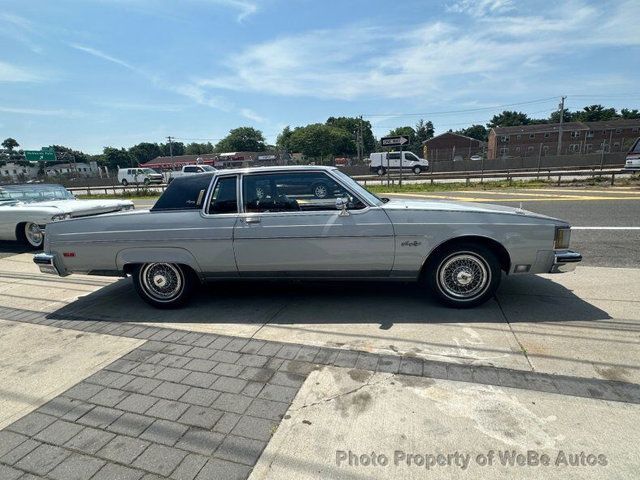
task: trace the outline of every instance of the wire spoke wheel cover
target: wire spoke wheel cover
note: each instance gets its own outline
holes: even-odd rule
[[[438,285],[444,294],[451,298],[462,301],[469,300],[476,298],[484,293],[488,287],[491,281],[491,271],[486,261],[479,255],[473,252],[456,252],[443,260],[438,269],[437,276]]]
[[[318,198],[324,198],[327,196],[328,192],[327,187],[324,185],[316,185],[314,189],[314,195]]]
[[[176,265],[165,263],[151,263],[145,265],[140,271],[140,281],[146,293],[155,300],[159,302],[169,302],[180,296],[184,288],[184,279],[182,271]]]
[[[43,241],[44,235],[41,228],[37,224],[33,223],[27,223],[24,228],[26,240],[33,246],[37,247],[41,246]]]

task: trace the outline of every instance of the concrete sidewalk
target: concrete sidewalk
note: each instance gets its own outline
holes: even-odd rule
[[[640,406],[600,400],[579,399],[556,394],[443,380],[421,379],[400,375],[327,367],[309,375],[252,473],[250,480],[309,479],[420,479],[433,477],[440,479],[480,478],[485,479],[635,479],[640,465],[640,452],[636,447],[640,439],[640,434],[635,426],[640,419]]]

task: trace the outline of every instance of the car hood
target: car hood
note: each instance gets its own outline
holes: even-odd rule
[[[464,202],[445,200],[416,200],[392,199],[381,207],[387,210],[410,210],[433,211],[448,211],[463,212],[486,213],[495,213],[547,219],[562,223],[564,222],[555,218],[532,212],[519,208],[490,204],[471,202]]]
[[[74,217],[121,211],[124,207],[133,205],[133,201],[127,200],[72,200],[57,200],[29,203],[18,203],[13,205],[12,208],[34,211],[39,210],[55,213],[68,214]]]

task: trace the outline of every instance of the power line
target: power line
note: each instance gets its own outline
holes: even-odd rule
[[[523,105],[546,102],[557,99],[557,97],[550,97],[546,98],[528,101],[486,107],[482,107],[471,109],[444,111],[435,112],[413,113],[398,113],[376,114],[363,114],[363,117],[390,117],[413,116],[430,116],[463,113],[467,113],[479,111],[490,110],[508,107]]]

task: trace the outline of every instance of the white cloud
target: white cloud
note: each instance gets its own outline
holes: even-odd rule
[[[183,0],[183,2],[176,2],[176,4],[186,3],[186,2],[216,5],[233,10],[238,12],[236,19],[239,22],[256,13],[259,9],[258,3],[250,0]],[[163,0],[95,0],[104,3],[109,3],[118,4],[130,7],[135,7],[138,11],[158,14],[159,9],[171,7],[171,3]]]
[[[513,0],[460,0],[446,7],[448,11],[456,13],[464,13],[476,17],[481,17],[497,13],[500,13],[514,9]]]
[[[239,52],[231,52],[222,69],[214,76],[200,78],[196,85],[209,90],[249,91],[275,95],[350,100],[361,98],[399,98],[403,97],[440,98],[446,93],[450,98],[457,94],[451,87],[453,82],[460,90],[482,83],[491,88],[528,88],[531,77],[562,64],[561,59],[565,56],[585,53],[585,48],[619,45],[640,45],[640,33],[628,19],[640,15],[640,2],[630,0],[610,5],[605,22],[597,9],[584,1],[572,0],[534,14],[515,11],[510,1],[457,2],[455,9],[466,12],[474,4],[474,15],[463,22],[433,22],[399,28],[354,24],[341,29],[319,30],[284,36],[251,46]]]
[[[38,82],[43,80],[43,77],[35,71],[0,61],[0,82]]]
[[[23,115],[36,116],[46,116],[69,117],[79,117],[84,115],[81,112],[64,109],[38,109],[32,108],[12,107],[8,107],[0,106],[0,112],[7,113]]]
[[[32,52],[40,54],[43,52],[43,48],[33,40],[33,37],[40,37],[40,35],[32,23],[32,22],[25,18],[11,13],[3,12],[5,13],[0,13],[0,35],[4,36],[13,40],[13,41],[21,43],[31,50]]]
[[[128,69],[137,72],[141,72],[131,64],[95,48],[90,47],[83,45],[71,43],[69,46],[75,49],[89,54],[93,56],[121,66]]]
[[[265,122],[265,118],[261,116],[251,109],[247,108],[242,108],[240,111],[241,115],[248,119],[253,121],[256,122],[261,123]]]

